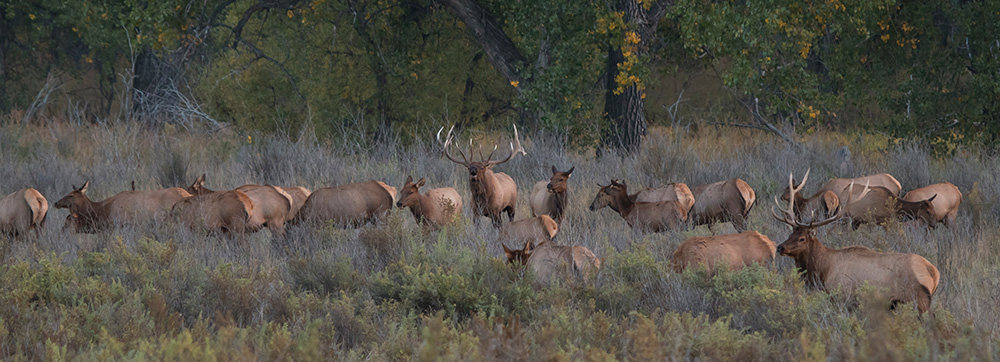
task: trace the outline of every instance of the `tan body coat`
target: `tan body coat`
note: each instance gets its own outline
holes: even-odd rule
[[[568,207],[568,180],[575,168],[574,167],[567,171],[563,172],[559,171],[553,166],[551,167],[552,175],[548,181],[539,181],[533,187],[529,199],[529,204],[531,208],[533,217],[544,215],[550,216],[555,222],[560,224],[565,216],[567,205]]]
[[[764,264],[772,263],[775,255],[775,244],[767,237],[755,231],[747,231],[739,234],[731,234],[706,237],[691,237],[683,242],[674,253],[671,261],[674,271],[678,273],[689,267],[705,267],[709,275],[713,275],[722,266],[731,270],[737,270],[754,263]]]
[[[246,232],[252,231],[250,220],[255,211],[254,205],[248,195],[237,190],[206,193],[190,197],[178,202],[172,209],[172,216],[189,228],[202,230],[217,233],[227,233],[232,235],[243,236]]]
[[[627,185],[613,180],[610,185],[601,187],[591,205],[590,210],[595,211],[605,207],[610,207],[621,215],[632,228],[643,231],[660,232],[670,230],[679,230],[687,219],[687,211],[678,201],[664,201],[652,203],[642,202],[633,202],[627,193]]]
[[[363,224],[376,221],[388,213],[393,205],[391,196],[387,190],[376,181],[366,181],[333,187],[321,188],[312,192],[296,216],[295,221],[307,221],[313,223],[323,223],[331,221],[340,226],[358,227]]]
[[[690,188],[685,183],[671,183],[658,188],[643,190],[629,197],[635,202],[647,202],[676,201],[684,208],[690,212],[691,208],[695,205],[696,200]]]
[[[55,207],[69,209],[71,216],[67,221],[72,220],[73,229],[79,232],[92,233],[119,224],[135,224],[158,219],[167,214],[176,203],[193,195],[183,189],[174,187],[159,190],[143,191],[124,191],[99,202],[93,202],[85,194],[90,182],[86,182],[81,188],[72,190],[68,195],[56,202]]]
[[[511,144],[511,152],[506,158],[498,160],[492,160],[493,152],[486,156],[480,151],[480,161],[474,161],[459,149],[463,160],[458,160],[449,153],[449,149],[454,139],[454,126],[452,126],[443,142],[443,149],[442,154],[451,161],[466,167],[469,174],[469,183],[471,194],[471,203],[474,223],[479,223],[479,216],[485,216],[490,218],[494,227],[499,228],[502,222],[502,214],[506,212],[509,222],[513,220],[516,212],[517,192],[517,185],[509,175],[501,172],[493,172],[492,167],[509,161],[518,153],[526,154],[520,142],[516,127],[514,127],[514,138]],[[471,140],[468,153],[472,154]],[[442,128],[437,135],[439,141]]]
[[[868,223],[883,224],[892,219],[911,218],[919,219],[930,225],[936,224],[933,200],[924,200],[912,202],[900,199],[885,187],[870,187],[867,195],[863,198],[858,198],[859,191],[855,190],[853,195],[856,200],[849,206],[845,206],[844,215],[852,218],[852,225],[856,230],[861,224]]]
[[[601,261],[587,248],[579,245],[569,246],[556,245],[551,242],[544,242],[533,248],[526,244],[523,250],[512,250],[502,245],[509,262],[513,264],[522,263],[534,274],[536,283],[542,285],[549,285],[557,274],[562,273],[575,276],[587,282],[590,275],[600,269]]]
[[[292,200],[292,207],[290,212],[286,221],[291,221],[308,198],[312,192],[310,190],[304,187],[295,186],[293,187],[278,187],[287,194],[291,196]]]
[[[36,190],[32,188],[25,188],[7,195],[0,199],[0,234],[3,234],[15,236],[22,235],[33,229],[38,230],[43,229],[48,209],[48,204],[46,199]]]
[[[926,200],[933,197],[934,222],[941,222],[950,227],[954,224],[958,210],[963,198],[961,191],[953,184],[949,182],[943,182],[912,190],[903,197],[903,200],[912,202]]]
[[[419,189],[426,183],[423,178],[414,183],[412,177],[408,176],[400,194],[400,199],[396,202],[397,207],[405,207],[409,208],[416,221],[430,231],[438,230],[445,225],[456,220],[462,209],[462,199],[456,190],[450,187],[438,188],[428,190],[426,194],[420,194]]]
[[[553,241],[558,231],[558,225],[550,216],[542,214],[541,216],[509,222],[501,226],[499,233],[499,239],[503,245],[525,245],[534,246],[546,242]]]
[[[846,193],[849,186],[853,181],[855,185],[869,185],[869,187],[884,187],[894,195],[898,196],[901,189],[901,185],[899,181],[889,174],[885,173],[872,175],[855,178],[834,178],[829,181],[817,191],[817,194],[827,190],[835,193],[840,200],[846,199],[847,195]]]
[[[748,215],[756,200],[755,192],[746,182],[738,178],[735,178],[714,183],[695,186],[692,190],[695,201],[689,215],[693,225],[708,225],[718,222],[730,222],[739,233],[745,231]]]
[[[287,194],[284,190],[270,185],[257,185],[249,184],[238,187],[236,190],[243,192],[251,201],[253,206],[249,221],[249,231],[254,232],[266,226],[274,237],[283,237],[285,233],[285,223],[289,219],[289,215],[292,211],[293,200],[291,195]]]

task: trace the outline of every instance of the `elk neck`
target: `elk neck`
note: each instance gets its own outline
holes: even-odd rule
[[[635,204],[630,197],[626,195],[619,197],[614,197],[611,204],[609,206],[623,217],[627,217],[633,211]]]
[[[427,220],[427,216],[434,210],[433,200],[428,196],[420,193],[416,193],[415,197],[417,197],[417,202],[409,207],[411,212],[414,216],[419,222],[424,222]]]
[[[815,287],[822,287],[824,278],[828,274],[830,267],[830,259],[836,251],[825,246],[814,237],[811,237],[809,241],[810,246],[806,252],[794,258],[797,269],[803,273],[803,277],[808,285]]]
[[[553,193],[553,197],[551,199],[552,209],[554,210],[553,215],[550,215],[554,220],[559,221],[562,219],[568,199],[567,192],[559,192],[557,193]]]
[[[488,201],[497,188],[497,182],[492,171],[485,167],[477,179],[470,178],[470,190],[474,199],[481,198]]]

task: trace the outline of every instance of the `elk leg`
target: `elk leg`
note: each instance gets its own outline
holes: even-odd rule
[[[509,206],[505,208],[506,213],[507,212],[509,219],[509,221],[513,221],[515,216],[515,210],[513,206]]]
[[[737,216],[732,219],[732,224],[737,232],[740,233],[745,232],[747,229],[747,223],[745,218]]]

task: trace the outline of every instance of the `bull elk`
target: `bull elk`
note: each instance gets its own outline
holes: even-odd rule
[[[928,225],[933,227],[939,222],[943,222],[946,226],[950,227],[954,224],[957,214],[958,209],[962,201],[963,196],[959,189],[953,184],[949,182],[943,182],[912,190],[903,197],[903,201],[916,202],[923,200],[931,200],[932,206],[933,218],[926,221],[932,222]]]
[[[428,190],[426,194],[421,194],[419,189],[425,185],[424,177],[414,183],[411,176],[407,176],[406,182],[401,190],[399,201],[395,205],[400,208],[409,208],[417,222],[429,230],[437,230],[456,219],[461,212],[462,206],[462,199],[454,188],[446,187]]]
[[[504,243],[503,247],[508,263],[525,265],[534,274],[536,283],[543,285],[550,284],[556,273],[565,272],[587,281],[590,274],[599,270],[602,262],[587,248],[579,245],[569,246],[556,245],[551,242],[544,242],[533,248],[527,242],[521,250],[510,250]]]
[[[810,170],[807,170],[801,182],[796,186],[790,186],[786,187],[780,199],[787,202],[794,196],[795,209],[800,210],[800,218],[808,216],[810,219],[815,217],[826,218],[835,214],[840,207],[839,198],[833,191],[827,190],[821,190],[811,197],[807,198],[802,195],[802,190],[808,179]],[[808,221],[801,219],[799,221]]]
[[[755,203],[756,197],[754,190],[744,181],[738,178],[734,178],[709,184],[697,185],[692,190],[695,201],[689,215],[693,225],[710,225],[716,222],[730,222],[738,233],[747,230],[746,222],[750,211]]]
[[[14,236],[22,235],[32,230],[41,231],[44,227],[44,223],[46,219],[48,208],[48,202],[41,193],[32,188],[25,188],[0,198],[0,234]]]
[[[159,190],[143,191],[124,191],[98,202],[93,202],[87,197],[86,192],[89,186],[89,181],[79,188],[73,187],[72,191],[53,205],[57,208],[65,208],[69,210],[70,216],[67,220],[67,224],[77,232],[92,233],[106,229],[116,224],[134,224],[153,218],[157,218],[166,215],[176,203],[193,195],[183,189],[174,187]]]
[[[322,188],[312,192],[295,217],[294,223],[305,221],[313,223],[323,223],[331,221],[340,226],[358,227],[363,224],[377,221],[391,210],[393,203],[393,197],[381,183],[376,181],[366,181],[333,187]]]
[[[553,241],[558,231],[558,225],[553,218],[543,214],[541,216],[509,222],[501,226],[499,233],[499,239],[502,244],[510,243],[513,245],[519,245],[525,243],[531,246],[539,245],[545,242]]]
[[[187,191],[196,196],[218,193],[239,193],[228,197],[203,198],[195,201],[210,204],[222,203],[229,206],[201,206],[205,211],[218,212],[235,215],[239,209],[245,209],[250,212],[248,221],[244,227],[245,231],[254,232],[266,227],[274,237],[283,238],[285,234],[285,224],[289,218],[293,205],[293,197],[283,190],[274,186],[249,184],[241,186],[231,191],[216,191],[204,187],[206,175],[204,174],[197,178]],[[215,220],[220,217],[216,215],[204,214],[210,219]],[[249,205],[237,205],[245,199],[249,199]],[[218,229],[217,222],[212,222],[213,229]]]
[[[568,204],[567,201],[568,180],[575,168],[571,167],[568,171],[558,171],[555,166],[551,166],[552,175],[548,181],[539,181],[533,187],[529,200],[533,217],[544,215],[550,216],[555,222],[560,223],[565,215],[566,208]]]
[[[591,212],[606,207],[610,207],[621,215],[632,228],[644,231],[659,232],[669,230],[678,230],[687,219],[687,210],[678,201],[642,202],[633,202],[628,194],[627,186],[624,182],[620,183],[616,180],[612,180],[610,184],[606,186],[598,184],[600,188],[590,207]]]
[[[713,275],[721,267],[725,267],[731,270],[737,270],[754,263],[762,264],[769,263],[774,259],[776,247],[774,243],[766,236],[754,231],[748,231],[738,234],[731,234],[706,237],[691,237],[683,242],[674,253],[671,262],[674,271],[679,273],[688,267],[704,266],[709,275]]]
[[[930,307],[932,296],[938,285],[940,276],[936,267],[919,255],[907,253],[881,253],[862,246],[853,246],[841,249],[833,249],[825,246],[815,237],[815,229],[832,222],[841,217],[845,209],[849,209],[855,196],[853,183],[847,192],[848,198],[844,207],[833,216],[816,222],[803,223],[796,217],[794,209],[795,205],[794,201],[790,201],[780,217],[772,208],[772,215],[778,220],[792,227],[792,232],[787,239],[777,247],[777,253],[793,258],[797,268],[809,285],[828,291],[841,290],[850,294],[866,283],[877,288],[883,289],[884,294],[879,295],[891,306],[901,302],[916,301],[916,307],[921,314],[927,311]],[[861,201],[869,191],[867,185],[856,198]],[[788,183],[792,184],[791,174]]]
[[[898,196],[901,189],[901,185],[899,181],[889,174],[884,173],[874,175],[864,176],[856,178],[836,178],[832,179],[822,186],[817,193],[818,194],[824,191],[831,191],[835,193],[840,200],[847,198],[846,192],[849,185],[853,183],[858,185],[867,184],[873,187],[884,187],[893,195]]]
[[[484,156],[480,147],[480,161],[472,161],[472,144],[470,139],[469,158],[459,149],[462,159],[458,160],[449,153],[449,148],[454,140],[453,125],[447,133],[446,139],[443,143],[443,155],[451,161],[466,167],[469,174],[469,183],[472,196],[472,204],[474,222],[478,223],[479,216],[486,216],[490,218],[494,227],[500,227],[502,221],[501,214],[505,212],[510,220],[514,220],[517,197],[517,186],[513,179],[505,173],[492,171],[493,167],[511,160],[517,153],[526,154],[520,142],[516,126],[514,126],[514,140],[510,143],[511,151],[507,157],[497,160],[492,159],[497,147],[492,150],[488,156]],[[439,140],[443,127],[437,132],[437,139]]]

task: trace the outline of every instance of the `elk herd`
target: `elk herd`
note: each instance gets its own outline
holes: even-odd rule
[[[732,270],[753,264],[771,264],[777,254],[791,257],[807,284],[821,290],[852,292],[865,283],[882,289],[887,303],[914,302],[921,313],[927,311],[940,278],[937,268],[924,258],[914,254],[878,252],[862,246],[834,249],[824,246],[816,236],[816,229],[846,217],[855,229],[864,223],[883,224],[892,219],[914,219],[933,229],[938,223],[953,226],[963,194],[948,181],[916,189],[900,197],[901,183],[888,173],[849,179],[836,178],[829,181],[808,197],[802,193],[809,175],[807,170],[799,183],[791,176],[771,212],[773,217],[792,228],[791,233],[779,246],[757,231],[748,231],[748,217],[756,202],[756,193],[746,181],[737,178],[691,187],[679,182],[631,193],[626,182],[615,179],[599,187],[589,208],[593,213],[607,207],[619,214],[628,226],[640,232],[682,231],[702,224],[731,223],[737,234],[689,238],[678,246],[671,259],[672,269],[703,268],[711,275],[721,268]],[[239,237],[267,228],[274,238],[284,238],[287,225],[302,224],[355,227],[378,220],[393,208],[408,208],[424,232],[433,232],[460,218],[465,203],[458,191],[450,187],[424,188],[429,181],[408,176],[399,191],[383,182],[373,180],[317,189],[250,184],[219,192],[206,188],[204,174],[188,187],[141,191],[127,190],[95,203],[86,195],[90,182],[74,188],[53,207],[69,210],[63,228],[76,233],[96,233],[118,225],[173,219],[189,228]],[[553,165],[551,179],[535,182],[528,200],[532,216],[515,220],[518,195],[514,178],[493,168],[525,152],[515,128],[508,155],[494,160],[498,146],[486,155],[480,146],[477,160],[471,139],[467,153],[457,149],[460,159],[453,156],[454,126],[441,141],[442,128],[436,136],[443,146],[442,156],[467,169],[471,199],[468,204],[475,223],[486,216],[499,231],[499,241],[509,263],[523,265],[536,275],[536,282],[547,283],[558,273],[567,273],[585,280],[601,267],[601,261],[591,250],[579,245],[563,245],[555,240],[570,208],[568,182],[576,167],[561,172]],[[49,202],[36,189],[26,188],[0,198],[0,233],[15,237],[44,227]]]

